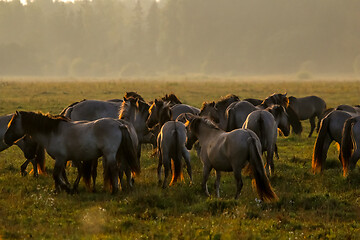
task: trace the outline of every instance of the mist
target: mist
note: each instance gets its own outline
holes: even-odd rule
[[[360,1],[354,0],[341,1],[335,0],[193,0],[103,0],[64,2],[48,0],[28,1],[26,5],[17,0],[8,2],[0,1],[0,76],[57,76],[64,77],[73,76],[116,77],[178,75],[194,74],[224,76],[293,74],[306,78],[319,74],[360,76]]]

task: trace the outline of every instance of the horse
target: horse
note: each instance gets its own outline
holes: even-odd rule
[[[241,170],[249,163],[253,173],[254,179],[253,183],[255,184],[260,199],[267,201],[278,199],[272,188],[266,174],[261,156],[261,144],[259,139],[254,132],[248,129],[238,129],[231,132],[226,132],[218,127],[210,120],[206,118],[197,116],[192,116],[186,124],[188,129],[188,134],[186,146],[189,150],[197,139],[201,147],[200,158],[203,164],[203,175],[202,188],[206,195],[210,196],[207,186],[207,181],[210,173],[213,168],[216,170],[216,193],[218,198],[220,196],[219,191],[220,180],[222,171],[230,172],[233,171],[237,187],[235,199],[238,199],[243,185],[241,174]]]
[[[172,94],[167,94],[163,97],[161,99],[162,101],[167,102],[171,105],[169,106],[173,106],[177,104],[182,104],[182,103],[175,94],[171,93]]]
[[[291,106],[289,106],[289,98],[287,97],[287,93],[283,94],[280,93],[276,94],[275,93],[269,96],[270,97],[265,98],[261,104],[257,106],[260,109],[265,109],[273,105],[280,105],[284,107],[285,108],[289,118],[291,126],[292,126],[293,130],[296,134],[300,135],[302,131],[302,127],[301,123],[297,114]]]
[[[277,129],[279,128],[285,136],[288,136],[290,132],[290,125],[286,111],[281,105],[275,105],[264,110],[257,110],[250,113],[247,117],[242,127],[244,129],[250,129],[256,133],[260,140],[262,148],[262,152],[267,152],[266,161],[267,159],[266,167],[267,173],[271,175],[274,171],[273,154],[278,151],[276,146],[277,134]]]
[[[261,105],[260,104],[264,101],[260,99],[251,98],[247,98],[242,100],[247,101],[249,102],[255,106]]]
[[[26,168],[31,161],[33,167],[34,177],[37,177],[39,172],[41,173],[45,172],[45,154],[44,150],[40,148],[38,144],[32,140],[29,136],[26,136],[15,143],[22,151],[26,160],[21,166],[21,175],[26,177],[27,173]],[[9,115],[0,116],[0,152],[10,147],[3,141],[5,132],[10,121],[14,114],[7,114]]]
[[[140,159],[141,149],[141,143],[150,143],[156,146],[156,139],[152,133],[148,129],[146,122],[149,116],[149,110],[150,106],[145,102],[139,99],[133,98],[127,98],[129,99],[124,98],[119,115],[119,119],[122,119],[132,124],[136,131],[139,143],[138,150],[137,148],[139,160]]]
[[[233,131],[231,130],[242,128],[243,125],[248,115],[252,112],[257,110],[259,108],[257,108],[253,105],[247,101],[239,101],[231,103],[227,108],[225,114],[227,121],[225,130],[228,132]]]
[[[185,146],[186,138],[187,137],[185,125],[183,123],[176,121],[168,121],[163,125],[157,138],[158,154],[159,159],[157,171],[158,175],[158,181],[160,186],[161,182],[161,174],[162,164],[164,167],[164,178],[162,186],[163,188],[167,188],[167,180],[171,166],[171,159],[174,167],[172,174],[172,179],[170,185],[176,182],[180,178],[182,178],[182,165],[181,160],[183,157],[187,166],[187,171],[192,183],[192,176],[190,160],[190,155],[188,151]]]
[[[360,105],[353,106],[347,105],[340,105],[334,109],[339,110],[341,110],[354,113],[360,114]]]
[[[123,100],[119,99],[113,99],[104,101],[100,100],[88,100],[84,99],[84,100],[77,102],[72,103],[61,111],[60,115],[67,117],[74,121],[78,121],[82,120],[93,121],[102,118],[108,117],[117,119],[119,116],[119,112],[120,112]],[[144,100],[140,95],[135,92],[125,92],[124,99],[134,98],[139,100],[144,101]]]
[[[195,115],[199,115],[200,111],[200,109],[196,108],[196,107],[185,104],[177,104],[171,107],[170,107],[172,114],[172,120],[175,120],[180,114],[185,113],[191,113]]]
[[[295,96],[290,96],[289,99],[289,107],[293,109],[299,118],[299,120],[304,120],[309,119],[311,127],[310,133],[309,133],[308,137],[311,137],[315,128],[315,119],[317,116],[318,122],[316,130],[318,131],[320,126],[320,122],[326,109],[326,103],[322,98],[315,96],[310,96],[299,98],[293,97]]]
[[[240,101],[239,97],[233,94],[229,94],[225,96],[220,98],[217,102],[209,102],[211,103],[204,102],[200,110],[200,116],[207,116],[213,121],[218,124],[221,129],[226,130],[226,124],[227,120],[225,115],[227,107],[234,102],[236,102]]]
[[[343,166],[343,170],[344,176],[346,176],[349,169],[351,170],[355,168],[356,164],[360,157],[360,116],[356,116],[358,117],[352,117],[346,120],[344,126],[342,136],[340,152],[341,159]]]
[[[321,120],[319,132],[315,142],[314,147],[312,159],[312,168],[315,173],[321,172],[325,161],[327,157],[327,153],[330,145],[333,141],[337,142],[340,146],[341,150],[341,145],[343,129],[346,120],[352,117],[356,116],[356,114],[344,111],[338,110],[334,110],[328,114]],[[339,160],[341,161],[341,156],[339,156]]]
[[[149,109],[149,116],[146,122],[147,126],[150,128],[154,127],[158,123],[160,127],[161,128],[163,124],[167,121],[171,120],[172,118],[171,104],[170,103],[163,100],[159,100],[155,99]]]
[[[53,178],[55,182],[55,188],[58,192],[63,189],[70,193],[70,187],[64,178],[61,174],[64,170],[66,162],[70,160],[77,166],[82,165],[80,163],[97,161],[99,157],[104,156],[106,163],[104,171],[104,183],[110,182],[113,194],[118,191],[118,164],[122,161],[126,161],[135,173],[140,173],[140,167],[136,158],[135,150],[130,137],[128,128],[115,119],[105,118],[89,122],[82,121],[74,122],[62,116],[53,116],[40,113],[22,111],[14,113],[4,137],[5,144],[11,145],[17,140],[27,135],[34,139],[38,144],[42,146],[55,161],[53,173]],[[79,173],[81,178],[81,168],[78,167]],[[76,183],[80,179],[75,179],[74,188]]]

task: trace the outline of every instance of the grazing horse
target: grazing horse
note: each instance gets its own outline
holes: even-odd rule
[[[358,117],[353,117],[346,120],[344,125],[340,151],[341,159],[343,166],[344,177],[347,173],[349,168],[351,170],[355,168],[356,164],[360,157],[360,116],[356,116]]]
[[[32,163],[33,167],[34,177],[38,176],[38,172],[45,172],[45,153],[43,149],[36,144],[29,136],[25,136],[25,137],[14,143],[22,150],[22,151],[26,160],[21,166],[21,173],[23,176],[27,175],[26,169],[29,163]],[[8,115],[0,116],[0,152],[10,147],[3,141],[6,130],[8,125],[10,121],[14,114],[10,114]]]
[[[316,96],[310,96],[299,98],[295,98],[297,97],[290,96],[289,99],[289,107],[292,108],[299,118],[299,120],[304,120],[309,119],[311,127],[310,133],[309,133],[308,137],[311,137],[313,132],[315,128],[315,120],[316,116],[318,118],[317,131],[318,132],[320,126],[320,122],[326,109],[326,105],[325,101],[321,98]]]
[[[190,155],[188,151],[185,146],[186,138],[187,137],[185,125],[183,123],[175,121],[167,121],[162,127],[159,134],[157,139],[158,153],[159,159],[157,171],[158,175],[158,181],[161,185],[161,169],[164,164],[164,178],[162,186],[163,188],[167,188],[167,180],[171,166],[171,160],[172,160],[174,168],[172,175],[172,179],[170,184],[177,182],[178,179],[182,177],[182,164],[181,159],[183,157],[187,166],[187,171],[192,183],[192,177],[190,159]]]
[[[333,141],[337,142],[340,146],[341,150],[341,145],[343,129],[346,120],[356,115],[356,114],[343,111],[339,110],[334,110],[321,120],[319,132],[316,140],[314,146],[313,154],[312,159],[312,168],[315,173],[322,171],[323,165],[327,157],[327,153],[330,145]],[[339,155],[339,159],[341,162],[341,158]]]
[[[274,170],[273,156],[277,149],[276,144],[278,128],[282,131],[285,136],[288,136],[290,132],[290,125],[286,111],[281,105],[275,105],[264,110],[257,110],[252,112],[247,116],[246,120],[243,125],[243,129],[250,129],[256,133],[260,140],[262,148],[262,152],[267,152],[266,161],[267,159],[266,169],[268,174],[273,174]]]
[[[53,176],[55,183],[55,189],[59,191],[63,189],[70,193],[70,187],[66,182],[65,175],[61,175],[64,170],[67,161],[72,160],[75,165],[78,166],[79,174],[78,178],[81,177],[80,163],[97,161],[99,157],[103,156],[106,162],[104,172],[104,183],[110,182],[112,189],[112,193],[118,192],[118,165],[122,159],[126,161],[135,173],[140,173],[140,168],[136,159],[135,150],[130,137],[128,128],[115,119],[105,118],[90,122],[73,122],[68,119],[61,116],[52,116],[39,113],[21,111],[14,113],[4,137],[6,144],[11,145],[17,140],[26,135],[30,136],[40,145],[45,148],[48,153],[55,161]],[[79,179],[76,179],[74,186],[78,183]]]
[[[255,180],[253,182],[256,186],[260,199],[267,201],[275,200],[277,197],[273,191],[265,171],[261,155],[261,144],[259,139],[253,131],[246,129],[238,129],[231,132],[226,132],[218,127],[210,120],[203,117],[193,116],[186,124],[188,128],[187,149],[191,148],[195,141],[199,141],[201,148],[200,158],[203,163],[203,177],[202,188],[206,195],[209,196],[207,185],[207,181],[210,173],[213,168],[216,170],[217,179],[216,180],[216,193],[219,198],[219,189],[221,174],[222,171],[230,172],[233,171],[236,182],[237,188],[235,199],[238,199],[243,185],[241,174],[241,170],[249,163]]]
[[[199,116],[207,116],[213,121],[218,124],[221,129],[226,130],[226,126],[227,122],[226,115],[225,115],[227,107],[232,103],[240,101],[239,97],[233,94],[228,94],[216,102],[209,102],[211,103],[204,102],[201,108]]]

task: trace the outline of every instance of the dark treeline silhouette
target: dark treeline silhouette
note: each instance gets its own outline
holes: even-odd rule
[[[33,0],[22,6],[19,0],[8,2],[0,1],[0,75],[67,76],[145,76],[164,74],[181,74],[188,73],[216,75],[265,74],[290,74],[299,72],[341,74],[360,73],[360,1],[356,0],[339,1],[335,0],[169,0],[107,0],[77,1],[70,3],[48,0]]]

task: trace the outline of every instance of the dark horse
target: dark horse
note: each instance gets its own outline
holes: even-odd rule
[[[21,166],[21,173],[23,176],[27,175],[26,169],[29,163],[32,162],[33,168],[34,176],[38,176],[38,173],[42,173],[45,172],[45,151],[29,136],[25,136],[25,137],[21,139],[15,143],[22,151],[26,159],[26,160]],[[10,115],[0,116],[0,152],[10,147],[3,141],[5,132],[10,121],[14,114],[8,114]]]
[[[311,127],[310,133],[309,133],[308,137],[311,137],[313,132],[315,128],[315,120],[316,116],[318,118],[317,131],[318,131],[320,126],[320,122],[326,109],[326,105],[325,101],[321,98],[316,96],[310,96],[299,98],[295,98],[297,97],[290,96],[289,99],[289,108],[292,108],[299,118],[299,120],[304,120],[309,119]]]

